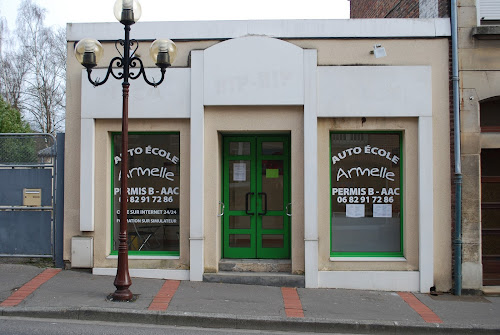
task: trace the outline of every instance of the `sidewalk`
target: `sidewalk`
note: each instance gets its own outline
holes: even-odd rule
[[[113,285],[114,276],[95,276],[87,272],[71,270],[45,269],[27,265],[11,264],[0,264],[0,315],[5,316],[91,320],[201,327],[320,332],[391,333],[398,332],[456,334],[476,333],[495,334],[500,333],[500,297],[456,296],[445,294],[434,296],[415,293],[366,291],[333,289],[302,289],[195,282],[132,278],[131,291],[139,298],[134,302],[111,302],[105,298],[116,289]]]

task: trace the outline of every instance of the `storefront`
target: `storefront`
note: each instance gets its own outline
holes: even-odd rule
[[[163,31],[179,46],[178,60],[167,70],[165,82],[156,89],[139,82],[131,82],[128,202],[129,261],[131,276],[201,281],[206,273],[219,273],[221,260],[234,259],[280,261],[289,260],[291,274],[305,275],[305,287],[328,287],[428,292],[433,285],[443,292],[451,287],[451,244],[448,41],[450,32],[448,19],[428,20],[374,20],[154,23],[138,23],[136,40],[148,40],[155,31]],[[72,267],[91,267],[95,274],[113,274],[116,270],[119,211],[121,87],[118,81],[94,88],[71,53],[74,42],[84,38],[91,27],[99,40],[114,40],[119,34],[119,24],[74,24],[68,27],[68,92],[66,151],[65,258]],[[384,47],[388,55],[380,59],[369,53],[377,43]],[[106,55],[110,60],[115,49],[113,43],[104,43]],[[93,75],[102,77],[105,69],[94,69]],[[137,52],[147,54],[146,43]],[[81,241],[88,242],[86,249],[80,248]],[[147,74],[155,76],[154,67]]]

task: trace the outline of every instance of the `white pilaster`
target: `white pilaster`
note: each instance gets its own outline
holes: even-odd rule
[[[317,175],[318,163],[317,140],[317,50],[304,50],[304,156],[304,195],[304,215],[305,258],[305,286],[309,288],[318,288],[318,208],[317,204],[318,196],[317,186],[318,180]]]
[[[81,137],[80,141],[81,145],[80,160],[80,231],[94,231],[94,191],[95,159],[95,124],[94,119],[81,119]]]
[[[204,64],[203,61],[203,51],[194,50],[191,54],[191,144],[190,160],[191,164],[190,177],[190,281],[202,281],[204,269],[204,203],[203,199],[204,195],[204,120],[203,85]]]
[[[434,284],[434,257],[433,208],[433,147],[432,124],[432,117],[420,117],[418,124],[418,133],[419,195],[419,259],[420,281],[420,292],[427,293]]]

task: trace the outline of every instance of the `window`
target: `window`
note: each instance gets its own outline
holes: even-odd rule
[[[496,98],[489,99],[480,103],[480,126],[482,132],[500,132],[500,97],[494,97]]]
[[[484,21],[499,21],[500,19],[500,3],[496,0],[480,0],[479,2],[478,0],[479,8],[479,15],[480,19],[484,24]]]
[[[179,238],[180,156],[179,133],[129,133],[129,142],[128,157],[129,161],[128,176],[128,204],[127,213],[129,244],[130,254],[151,255],[179,255]],[[112,197],[112,241],[113,249],[112,254],[117,254],[120,218],[121,170],[121,133],[112,133]]]
[[[331,252],[332,257],[377,257],[403,256],[402,241],[402,171],[401,132],[330,132],[331,148]]]

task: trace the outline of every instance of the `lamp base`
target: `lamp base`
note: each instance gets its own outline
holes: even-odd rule
[[[124,289],[118,289],[112,294],[111,294],[113,302],[114,301],[131,301],[134,295],[132,293],[128,288]]]
[[[139,295],[134,295],[130,290],[126,289],[122,290],[117,290],[113,293],[112,293],[107,296],[107,300],[115,302],[133,302],[137,300],[138,296]]]

